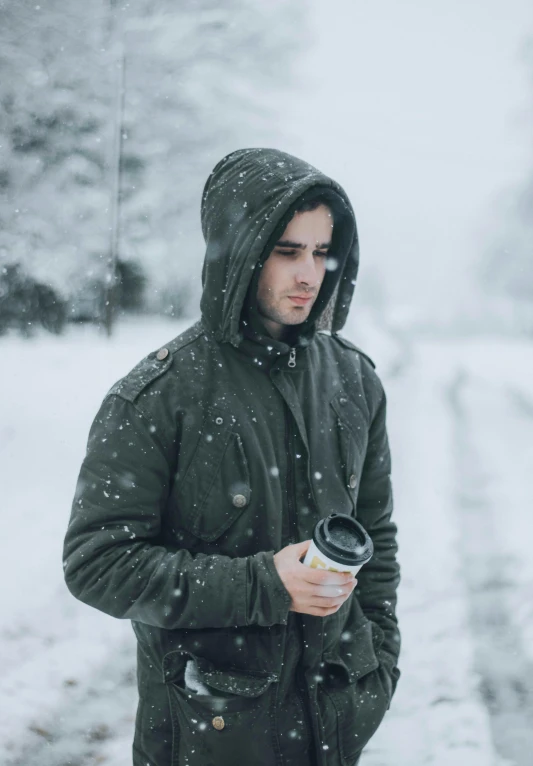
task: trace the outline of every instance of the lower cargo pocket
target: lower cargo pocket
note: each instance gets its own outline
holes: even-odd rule
[[[199,671],[202,685],[210,690],[209,694],[196,693],[186,688],[183,678],[170,681],[167,685],[172,718],[173,735],[172,766],[257,766],[275,766],[271,720],[271,706],[275,677],[269,676],[247,675],[241,672],[216,670],[206,671],[205,667]]]
[[[319,705],[325,731],[330,738],[336,736],[342,766],[353,766],[357,757],[377,730],[388,708],[390,700],[390,679],[386,670],[379,662],[374,650],[372,625],[367,620],[345,641],[341,641],[337,650],[323,653],[323,681],[319,688]]]
[[[328,689],[322,686],[323,702],[324,707],[333,712],[336,717],[336,721],[338,748],[343,766],[352,766],[355,760],[377,730],[388,708],[389,696],[379,676],[387,671],[380,668],[371,672],[353,684],[349,684],[342,688]]]

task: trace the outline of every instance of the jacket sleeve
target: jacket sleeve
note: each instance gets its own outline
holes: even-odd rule
[[[273,559],[273,551],[237,558],[220,555],[192,554],[186,549],[170,549],[159,543],[163,517],[172,471],[164,444],[159,441],[155,428],[133,402],[111,393],[104,400],[90,430],[86,454],[82,464],[63,547],[63,564],[65,581],[70,592],[81,601],[116,618],[130,619],[166,629],[213,628],[254,625],[266,626],[287,622],[291,598],[278,575]]]
[[[365,616],[376,626],[375,632],[379,637],[377,656],[390,670],[394,692],[400,672],[396,666],[400,650],[400,635],[396,617],[397,589],[400,579],[399,565],[396,559],[397,550],[396,525],[391,519],[393,508],[393,497],[391,479],[391,458],[386,423],[386,395],[381,383],[374,372],[374,379],[379,395],[378,405],[371,423],[366,456],[364,462],[357,503],[357,517],[372,539],[374,546],[374,554],[368,563],[362,567],[357,576],[358,584],[355,592]]]

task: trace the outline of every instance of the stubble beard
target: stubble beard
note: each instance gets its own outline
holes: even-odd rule
[[[287,325],[291,326],[303,323],[307,318],[316,299],[316,295],[307,306],[290,306],[285,310],[281,308],[281,304],[284,299],[283,297],[277,300],[273,299],[263,299],[258,297],[258,310],[260,315],[264,318],[282,325]]]

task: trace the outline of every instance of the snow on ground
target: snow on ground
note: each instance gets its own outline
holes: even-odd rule
[[[0,449],[2,508],[8,533],[0,538],[3,584],[0,590],[0,660],[3,671],[0,681],[1,708],[10,712],[0,717],[0,764],[16,763],[23,746],[37,747],[39,764],[53,766],[68,761],[44,759],[47,753],[55,752],[54,740],[61,740],[61,716],[76,706],[80,725],[90,722],[85,716],[86,705],[75,701],[88,694],[105,697],[107,681],[115,682],[115,677],[101,671],[108,662],[115,674],[114,657],[124,667],[124,676],[134,665],[135,640],[129,621],[114,620],[72,598],[63,581],[62,547],[79,468],[84,455],[89,426],[106,391],[145,354],[179,334],[185,324],[160,320],[122,324],[110,341],[89,327],[72,329],[65,338],[42,333],[25,342],[14,335],[0,339],[3,374],[3,395],[0,407]],[[96,712],[90,726],[102,726],[123,713],[111,702]],[[102,740],[79,741],[72,743],[73,752],[88,752]],[[130,685],[130,716],[136,690]],[[129,735],[134,723],[128,720]],[[19,763],[30,764],[28,756]],[[100,672],[103,684],[94,676]]]
[[[531,436],[533,408],[531,378],[533,367],[533,349],[529,346],[515,348],[513,344],[495,343],[491,349],[472,349],[453,386],[451,399],[454,411],[454,453],[457,466],[457,502],[462,530],[463,571],[468,587],[472,630],[476,646],[476,665],[482,678],[481,691],[491,716],[494,742],[498,750],[514,764],[531,764],[533,748],[533,659],[531,655],[533,575],[531,556],[531,505],[533,453]]]
[[[529,662],[533,662],[533,558],[531,554],[533,539],[531,533],[533,514],[533,384],[533,353],[529,353],[529,373],[526,369],[524,356],[513,361],[513,365],[519,362],[522,376],[518,381],[515,367],[510,375],[485,379],[473,370],[466,380],[463,396],[464,405],[468,412],[470,431],[477,435],[473,445],[477,460],[483,466],[483,483],[481,488],[486,506],[490,508],[496,546],[492,571],[499,574],[501,586],[504,587],[515,627],[523,639],[523,646]],[[501,474],[507,476],[507,481],[501,481]],[[495,432],[503,438],[494,438]]]
[[[402,573],[399,612],[403,637],[402,676],[390,712],[362,758],[362,766],[526,766],[533,747],[516,699],[527,713],[528,689],[517,684],[516,671],[522,667],[526,682],[532,659],[533,613],[531,606],[533,563],[529,554],[532,439],[533,395],[529,383],[533,366],[533,347],[523,342],[490,338],[402,341],[350,324],[346,333],[376,360],[386,388]],[[97,335],[93,328],[76,328],[60,339],[42,333],[27,342],[11,336],[0,339],[4,393],[0,407],[0,454],[2,470],[2,507],[8,528],[0,542],[5,587],[0,590],[0,659],[4,670],[1,681],[0,762],[9,766],[127,766],[130,762],[137,694],[135,682],[135,640],[129,622],[113,619],[75,600],[64,585],[60,552],[91,419],[107,389],[149,351],[163,345],[184,328],[179,323],[142,320],[121,324],[112,340]],[[514,659],[510,661],[487,621],[492,588]],[[496,677],[491,657],[503,663]],[[477,534],[481,519],[489,533]],[[487,580],[492,565],[498,576]]]

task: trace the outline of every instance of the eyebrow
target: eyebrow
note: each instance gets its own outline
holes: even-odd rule
[[[276,243],[276,247],[288,248],[293,249],[305,249],[306,245],[292,241],[288,240],[281,240]],[[326,242],[328,243],[323,243],[317,246],[316,249],[325,249],[331,247],[331,242]]]

